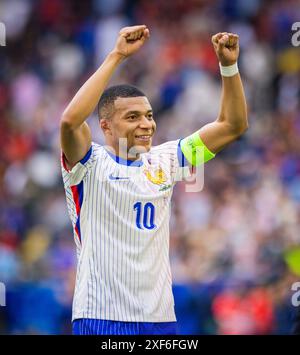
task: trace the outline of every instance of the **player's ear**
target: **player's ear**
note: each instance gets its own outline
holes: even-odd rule
[[[101,119],[100,120],[100,126],[103,131],[104,134],[110,134],[111,136],[111,120],[109,120],[105,118]]]

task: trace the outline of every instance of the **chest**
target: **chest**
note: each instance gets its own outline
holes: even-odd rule
[[[142,200],[163,199],[171,196],[172,190],[172,177],[170,169],[166,166],[158,165],[146,165],[139,167],[130,167],[118,165],[111,167],[97,177],[97,184],[100,184],[107,194],[117,194],[120,198],[125,197],[134,200],[138,199]]]

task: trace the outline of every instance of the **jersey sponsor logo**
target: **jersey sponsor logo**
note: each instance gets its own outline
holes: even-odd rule
[[[110,174],[109,176],[110,181],[111,180],[129,180],[129,177],[112,176],[114,175]]]

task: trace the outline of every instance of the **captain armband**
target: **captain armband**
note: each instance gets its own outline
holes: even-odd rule
[[[185,157],[192,166],[198,166],[204,163],[205,163],[215,157],[215,154],[210,151],[205,145],[201,139],[199,135],[199,130],[191,135],[181,140],[180,144],[182,152]]]

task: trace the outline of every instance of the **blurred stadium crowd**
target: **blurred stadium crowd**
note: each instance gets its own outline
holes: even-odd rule
[[[218,65],[210,40],[211,35],[220,31],[237,32],[240,36],[241,53],[239,63],[248,102],[250,127],[246,134],[206,165],[204,189],[199,193],[186,193],[184,183],[179,183],[174,191],[172,208],[170,254],[177,316],[182,334],[289,334],[295,309],[291,303],[291,285],[300,279],[300,158],[300,106],[300,49],[291,45],[292,23],[300,20],[300,6],[297,0],[213,0],[143,0],[137,1],[115,0],[64,1],[56,0],[1,0],[0,5],[0,21],[6,24],[7,46],[0,48],[0,205],[0,281],[6,284],[6,307],[0,307],[0,334],[70,334],[71,306],[76,265],[75,246],[67,211],[60,170],[59,121],[63,109],[79,87],[98,66],[113,46],[119,29],[127,25],[146,23],[152,36],[142,51],[123,64],[110,83],[133,83],[147,94],[153,106],[158,126],[155,144],[186,136],[217,117],[220,101],[221,83]],[[89,119],[95,141],[104,143],[95,115]]]

